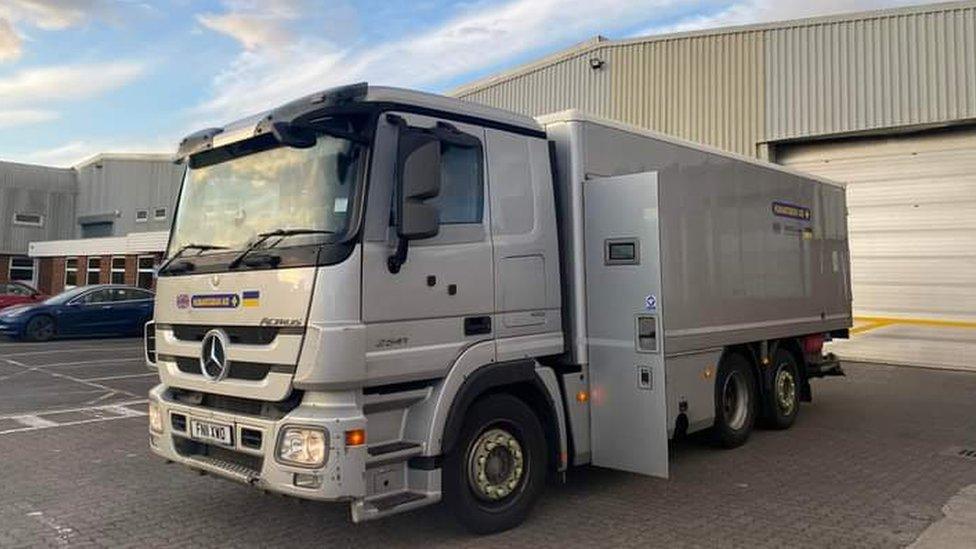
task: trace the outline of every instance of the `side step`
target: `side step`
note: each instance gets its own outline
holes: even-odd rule
[[[383,495],[372,499],[353,501],[351,508],[353,521],[357,523],[407,511],[434,504],[440,500],[440,494],[428,494],[405,490],[398,492]]]
[[[368,455],[366,467],[369,468],[385,464],[405,461],[414,456],[419,455],[422,451],[422,446],[420,442],[406,441],[401,440],[368,447],[367,452]]]

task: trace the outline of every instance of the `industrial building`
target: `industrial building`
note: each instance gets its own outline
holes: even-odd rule
[[[15,280],[27,283],[46,294],[54,294],[71,287],[99,283],[122,283],[154,288],[154,271],[165,250],[171,218],[183,171],[168,155],[102,154],[69,169],[5,162],[0,162],[0,283]]]
[[[856,337],[832,347],[845,358],[959,368],[976,368],[976,191],[976,2],[968,1],[622,40],[598,38],[513,70],[472,83],[452,92],[460,98],[533,115],[576,109],[749,156],[767,159],[846,184],[847,189]]]

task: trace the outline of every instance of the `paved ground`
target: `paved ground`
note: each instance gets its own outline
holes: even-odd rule
[[[976,374],[859,364],[847,364],[849,377],[816,382],[814,404],[805,406],[794,429],[784,432],[757,431],[744,448],[721,452],[695,440],[676,445],[670,482],[592,468],[572,471],[566,485],[552,484],[530,520],[520,528],[491,538],[472,538],[453,524],[449,512],[440,506],[357,527],[349,523],[347,506],[309,503],[271,495],[168,465],[149,455],[143,403],[135,404],[152,382],[142,365],[137,340],[103,340],[39,345],[0,342],[0,547],[49,545],[144,546],[398,545],[535,546],[698,546],[885,547],[910,545],[927,527],[943,518],[943,506],[976,480],[976,460],[964,459],[954,447],[976,447]]]

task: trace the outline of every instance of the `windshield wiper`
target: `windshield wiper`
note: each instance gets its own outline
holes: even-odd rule
[[[163,272],[167,270],[173,262],[182,256],[186,252],[190,250],[197,250],[201,253],[205,251],[218,250],[224,250],[229,249],[225,246],[221,246],[206,244],[198,244],[190,243],[181,247],[174,253],[172,257],[159,267],[158,272]]]
[[[236,269],[246,257],[260,245],[272,237],[280,237],[279,242],[288,236],[319,234],[335,234],[335,231],[310,229],[275,229],[277,230],[259,234],[257,239],[249,245],[236,257],[227,265],[229,269]]]

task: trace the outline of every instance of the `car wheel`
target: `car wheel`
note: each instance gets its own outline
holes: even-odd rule
[[[544,488],[547,465],[545,436],[539,421],[531,409],[521,400],[506,393],[488,396],[476,402],[467,413],[455,448],[446,456],[444,466],[444,493],[445,501],[461,524],[475,534],[488,534],[507,530],[523,522]]]
[[[774,367],[770,373],[770,388],[764,400],[764,425],[774,429],[786,429],[793,425],[799,410],[801,382],[797,362],[793,354],[787,350],[780,348],[773,354],[773,363]]]
[[[715,390],[715,418],[713,428],[713,439],[719,445],[726,448],[738,447],[746,442],[755,424],[757,391],[755,378],[749,361],[740,354],[733,353],[725,355],[719,366]]]
[[[30,319],[26,327],[25,332],[26,338],[31,341],[41,342],[51,340],[55,334],[55,326],[52,318],[45,315],[40,315]]]

